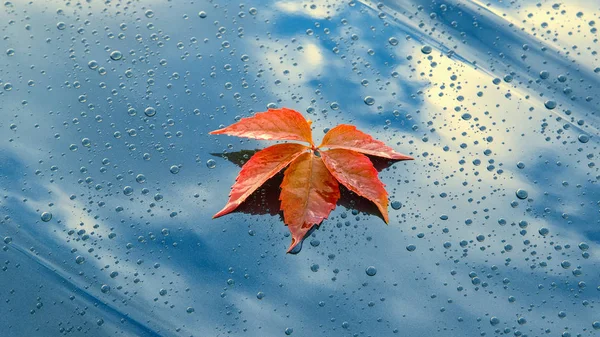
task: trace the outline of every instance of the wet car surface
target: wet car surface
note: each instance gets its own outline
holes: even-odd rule
[[[397,0],[387,1],[138,1],[9,1],[1,4],[0,79],[0,261],[0,336],[592,336],[600,334],[600,280],[598,246],[600,240],[599,135],[598,94],[600,66],[597,53],[598,8],[593,1],[517,1],[509,2]],[[278,211],[279,175],[258,190],[238,212],[213,220],[211,216],[222,208],[241,165],[269,143],[207,134],[253,113],[286,106],[311,119],[314,137],[319,141],[326,131],[341,123],[352,124],[415,160],[381,164],[379,175],[390,195],[390,221],[387,226],[368,202],[346,191],[336,210],[304,240],[300,253],[285,254],[291,239]]]

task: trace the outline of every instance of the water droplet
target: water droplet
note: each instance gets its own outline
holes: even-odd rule
[[[427,45],[423,46],[422,45],[421,52],[424,54],[430,54],[432,51],[432,47]]]
[[[124,195],[129,196],[133,194],[134,189],[130,186],[125,186],[123,190]]]
[[[407,251],[412,252],[416,250],[416,246],[412,244],[411,244],[406,247]]]
[[[116,51],[111,52],[110,54],[110,58],[115,61],[120,60],[122,59],[123,55],[120,51],[114,50]]]
[[[374,98],[370,96],[366,96],[364,99],[364,102],[365,104],[370,106],[374,104],[375,103],[375,99]]]
[[[377,272],[376,268],[374,266],[371,266],[367,267],[365,271],[368,276],[375,276]]]
[[[43,212],[41,215],[41,220],[44,222],[49,222],[52,218],[52,213],[48,212]]]
[[[156,115],[156,111],[155,108],[151,107],[147,107],[144,111],[145,115],[149,117],[152,117]]]
[[[522,189],[518,189],[515,194],[516,194],[517,198],[522,199],[527,199],[528,195],[528,192],[526,190]]]
[[[213,159],[209,159],[208,161],[207,159],[206,166],[210,169],[214,169],[216,167],[216,163]]]
[[[391,207],[395,210],[399,210],[402,206],[401,202],[399,201],[392,201],[391,203]]]
[[[200,11],[198,14],[199,17],[204,19],[205,18],[207,17],[207,13],[204,11]]]
[[[551,110],[555,108],[556,108],[557,104],[556,102],[552,100],[549,100],[544,103],[544,104],[547,109]]]

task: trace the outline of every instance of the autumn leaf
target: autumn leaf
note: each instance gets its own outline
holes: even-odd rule
[[[228,203],[213,218],[225,215],[233,211],[270,178],[287,167],[281,187],[280,198],[284,221],[291,233],[292,239],[288,252],[294,249],[304,238],[306,234],[313,226],[318,225],[330,215],[340,197],[339,183],[356,194],[376,204],[386,224],[389,220],[388,211],[388,196],[384,185],[378,178],[376,169],[367,155],[396,160],[412,160],[412,157],[396,152],[390,147],[359,130],[354,125],[341,124],[328,131],[320,146],[316,147],[312,141],[311,122],[306,120],[298,111],[282,108],[259,113],[211,133],[265,140],[292,140],[308,144],[286,143],[271,146],[254,154],[243,167],[232,188]]]

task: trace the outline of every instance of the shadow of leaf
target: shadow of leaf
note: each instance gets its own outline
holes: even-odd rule
[[[254,215],[269,215],[274,216],[278,215],[283,222],[282,212],[280,210],[280,199],[279,201],[280,188],[283,178],[283,174],[283,170],[270,179],[252,194],[235,210],[231,213],[242,213]],[[361,213],[378,216],[383,220],[382,215],[374,204],[368,200],[352,192],[340,184],[340,190],[341,196],[336,205],[342,206],[349,210],[355,210]],[[242,150],[240,151],[225,153],[211,153],[211,155],[225,159],[240,167],[242,167],[254,154],[261,150]],[[380,172],[397,162],[389,159],[369,156],[375,168]]]
[[[211,153],[212,156],[219,157],[225,159],[234,164],[240,167],[242,167],[255,153],[260,151],[260,149],[253,150],[243,150],[234,152],[220,153]]]
[[[283,213],[280,209],[280,186],[283,180],[285,168],[266,182],[246,199],[242,204],[231,213],[241,213],[255,215],[264,215],[279,216],[280,220],[284,223]],[[337,203],[338,206],[342,206],[349,210],[355,210],[362,213],[376,216],[383,220],[383,217],[375,204],[349,190],[340,183],[340,198]],[[211,153],[211,155],[223,158],[240,167],[242,167],[254,154],[261,150],[242,150],[237,152],[225,153]],[[394,164],[396,160],[368,156],[379,173]],[[302,242],[289,253],[296,254],[301,250]],[[306,234],[305,238],[309,236],[318,226],[315,226]]]

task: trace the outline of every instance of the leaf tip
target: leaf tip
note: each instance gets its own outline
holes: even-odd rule
[[[213,216],[212,218],[215,219],[225,215],[233,211],[237,206],[236,204],[230,204],[228,203],[225,207],[214,215]]]
[[[415,159],[411,156],[406,155],[402,154],[397,154],[395,155],[394,155],[393,159],[400,160],[400,161],[407,160],[413,160]]]
[[[378,204],[378,207],[379,209],[383,219],[386,224],[389,224],[389,216],[387,208],[387,203],[383,205],[382,204],[380,208]]]
[[[302,247],[302,243],[303,239],[299,239],[294,237],[292,237],[292,241],[286,253],[291,254],[295,254],[299,253]]]

